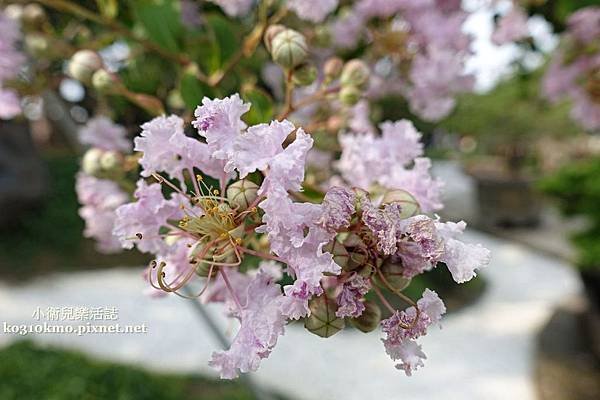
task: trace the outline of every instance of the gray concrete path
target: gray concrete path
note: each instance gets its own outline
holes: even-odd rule
[[[265,360],[255,377],[258,382],[300,400],[350,400],[443,399],[528,400],[536,398],[533,375],[535,336],[550,317],[553,307],[581,291],[576,273],[567,265],[557,259],[539,255],[522,246],[483,234],[471,233],[464,239],[482,243],[492,251],[493,261],[483,273],[488,282],[488,289],[479,302],[445,318],[442,330],[435,330],[421,340],[428,359],[425,367],[409,378],[395,369],[385,353],[377,332],[366,335],[350,331],[341,333],[329,339],[322,339],[307,333],[301,326],[290,326],[269,359]],[[38,342],[78,349],[101,358],[139,364],[154,370],[202,373],[212,373],[206,364],[217,343],[186,301],[175,296],[157,300],[142,295],[145,284],[138,271],[127,269],[114,270],[64,274],[41,278],[24,286],[16,287],[0,283],[0,324],[29,324],[37,322],[31,317],[36,308],[67,306],[114,306],[120,310],[119,322],[123,324],[145,324],[150,328],[147,334],[78,336],[54,334],[27,336]],[[0,346],[19,339],[19,335],[8,335],[0,332]],[[219,323],[230,334],[235,332],[235,324],[219,317]],[[218,307],[210,307],[209,311],[220,316]]]

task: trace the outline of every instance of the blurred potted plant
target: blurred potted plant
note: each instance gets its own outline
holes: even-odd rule
[[[540,182],[540,187],[544,193],[555,199],[564,215],[569,216],[582,216],[587,218],[589,224],[586,229],[573,235],[572,240],[578,252],[576,263],[589,296],[600,307],[600,157],[594,157],[585,160],[570,164]]]
[[[600,358],[600,217],[600,157],[596,156],[574,163],[563,168],[553,175],[548,177],[541,181],[540,186],[545,193],[556,200],[563,214],[567,216],[582,216],[587,219],[588,225],[584,230],[574,233],[571,239],[577,251],[576,265],[580,273],[589,302],[589,306],[586,318],[587,327],[593,350],[596,355]]]
[[[540,220],[540,202],[535,189],[535,183],[541,175],[544,155],[538,151],[538,142],[543,138],[572,136],[581,130],[569,120],[566,105],[552,106],[538,96],[540,71],[518,73],[515,77],[500,84],[491,92],[481,95],[470,95],[462,98],[455,113],[442,125],[445,129],[462,134],[461,149],[464,154],[463,160],[466,172],[475,179],[479,209],[479,223],[488,226],[535,226]]]

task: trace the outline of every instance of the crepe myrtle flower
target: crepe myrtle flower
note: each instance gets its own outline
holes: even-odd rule
[[[382,325],[385,348],[407,374],[421,365],[424,356],[414,339],[424,334],[428,326],[438,322],[445,308],[436,295],[427,291],[417,303],[401,292],[414,276],[445,262],[457,282],[467,281],[489,261],[489,253],[481,247],[465,244],[458,239],[465,224],[446,224],[423,214],[419,201],[406,190],[389,190],[383,195],[370,193],[357,187],[333,186],[316,202],[298,201],[303,182],[307,156],[314,142],[311,136],[287,120],[249,126],[241,119],[251,107],[235,94],[223,99],[204,99],[195,112],[194,126],[199,138],[184,135],[184,122],[177,116],[159,117],[143,125],[135,147],[141,152],[141,176],[134,202],[118,207],[114,233],[126,248],[134,246],[156,256],[145,273],[154,294],[163,292],[190,298],[180,290],[192,280],[200,280],[202,288],[194,295],[204,302],[223,302],[230,316],[239,321],[239,329],[229,349],[214,352],[209,363],[225,380],[255,370],[274,348],[288,321],[302,319],[310,332],[326,338],[341,330],[347,322],[366,333]],[[387,165],[408,163],[422,153],[418,132],[406,122],[382,124],[385,135],[406,144],[400,154],[379,145],[376,137],[366,139],[386,158]],[[410,307],[398,312],[388,302],[385,293],[402,298]],[[386,307],[392,316],[382,322],[380,305]],[[258,267],[250,267],[249,256],[261,259]],[[365,299],[373,291],[379,302]],[[282,283],[283,270],[290,279]]]
[[[122,205],[130,201],[133,190],[128,175],[137,172],[137,158],[130,154],[132,147],[125,128],[102,116],[91,118],[79,131],[78,138],[81,144],[88,147],[81,161],[81,170],[77,173],[75,189],[80,205],[79,214],[85,223],[84,236],[95,240],[97,250],[102,253],[115,253],[122,250],[119,240],[112,233],[116,219],[115,210]]]
[[[567,21],[567,26],[561,46],[553,55],[543,79],[543,92],[548,99],[554,103],[568,98],[572,103],[571,118],[584,128],[591,131],[600,129],[600,51],[597,44],[600,39],[600,6],[590,6],[581,9],[571,15]]]

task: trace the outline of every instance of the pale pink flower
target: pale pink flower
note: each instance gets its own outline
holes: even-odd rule
[[[162,192],[162,186],[157,183],[148,185],[143,180],[139,180],[134,196],[138,200],[120,206],[116,211],[116,219],[113,233],[119,240],[123,248],[131,249],[135,244],[139,251],[157,254],[167,254],[169,246],[160,235],[162,227],[169,227],[169,220],[179,220],[184,216],[180,207],[182,204],[187,205],[187,199],[178,194],[173,194],[170,199],[165,199]],[[141,235],[141,240],[138,235]]]
[[[261,360],[267,357],[276,344],[278,337],[284,333],[284,326],[287,318],[281,314],[280,304],[282,296],[280,286],[274,283],[272,276],[264,272],[259,272],[246,288],[242,309],[238,310],[236,316],[240,322],[240,328],[229,349],[225,351],[214,352],[209,364],[218,371],[222,379],[232,379],[237,377],[240,372],[244,373],[257,370]]]
[[[250,110],[250,103],[244,103],[237,93],[231,96],[223,99],[210,99],[205,97],[202,101],[202,105],[197,107],[194,114],[196,118],[192,123],[195,128],[198,129],[200,135],[205,137],[212,155],[215,159],[226,160],[232,157],[234,152],[233,147],[235,141],[241,133],[248,126],[241,120],[241,116]]]
[[[79,172],[76,177],[76,191],[79,201],[82,206],[79,210],[79,214],[85,222],[84,236],[95,240],[98,251],[105,253],[115,253],[121,250],[121,246],[119,241],[112,233],[116,217],[115,210],[120,206],[129,201],[129,195],[114,182],[109,180],[96,178]]]
[[[0,58],[0,87],[2,87],[4,81],[15,78],[25,62],[25,57],[17,48],[17,43],[21,38],[21,34],[18,23],[9,18],[0,10],[0,54],[2,55]]]
[[[141,151],[143,155],[139,162],[143,168],[142,175],[146,177],[156,172],[165,172],[172,177],[182,180],[184,170],[192,173],[194,167],[211,176],[218,178],[223,177],[223,163],[212,158],[207,145],[195,139],[185,135],[183,126],[184,122],[180,117],[172,115],[167,117],[163,116],[154,119],[142,125],[142,131],[140,136],[134,139],[135,151]]]
[[[338,306],[336,313],[336,316],[340,318],[348,317],[355,318],[361,316],[365,308],[365,307],[362,301],[364,295],[368,293],[371,288],[370,281],[366,278],[359,275],[354,275],[351,279],[343,283],[341,291],[336,298],[336,302]]]
[[[409,121],[403,120],[393,123],[387,122],[380,125],[382,136],[378,137],[372,134],[341,135],[339,140],[342,147],[342,155],[336,166],[346,181],[351,185],[367,189],[373,184],[378,183],[392,189],[402,189],[411,193],[418,201],[422,210],[426,212],[438,210],[442,207],[440,197],[442,185],[440,181],[432,178],[429,173],[430,161],[425,158],[415,158],[422,154],[423,148],[420,142],[420,134]],[[411,163],[415,164],[410,168]]]
[[[321,22],[332,12],[337,8],[338,0],[287,0],[288,8],[295,12],[301,19],[315,23]]]
[[[235,17],[242,17],[248,14],[253,5],[254,0],[207,0],[213,3],[218,5],[228,16]]]
[[[407,97],[411,110],[424,119],[430,121],[437,121],[448,115],[454,109],[456,102],[454,96],[459,93],[468,91],[472,89],[474,81],[472,76],[464,74],[464,58],[454,51],[432,47],[425,53],[420,53],[416,55],[411,67],[410,77],[411,85],[408,90]]]
[[[386,336],[383,340],[386,351],[394,361],[400,360],[402,362],[397,364],[396,368],[404,370],[408,377],[416,369],[423,366],[423,361],[426,357],[421,348],[414,340],[420,337],[426,335],[429,326],[439,323],[441,316],[447,311],[442,301],[434,291],[426,289],[423,294],[422,298],[417,302],[418,313],[414,306],[402,311],[397,311],[389,318],[381,322],[382,330]]]
[[[571,15],[567,21],[568,27],[567,27],[569,34],[573,36],[577,40],[584,43],[588,43],[600,39],[600,6],[590,6],[578,10]]]
[[[527,26],[528,18],[524,10],[517,6],[513,6],[513,8],[505,15],[501,17],[495,30],[492,35],[491,39],[494,44],[499,45],[520,41],[530,36],[529,30]]]
[[[476,276],[476,270],[486,266],[490,261],[490,251],[479,244],[467,244],[457,239],[464,231],[466,224],[463,220],[457,223],[451,222],[442,223],[436,222],[437,229],[444,240],[444,252],[439,261],[444,262],[447,266],[452,275],[453,279],[458,283],[462,283],[470,280]]]
[[[4,89],[0,87],[0,119],[8,120],[13,118],[21,114],[22,110],[20,102],[18,95],[14,90],[8,89]]]
[[[132,143],[127,137],[126,129],[121,125],[113,123],[109,118],[103,116],[99,116],[90,119],[79,131],[79,140],[82,144],[99,148],[106,151],[113,151],[130,152],[132,149]]]

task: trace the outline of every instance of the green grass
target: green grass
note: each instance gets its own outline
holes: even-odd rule
[[[22,341],[0,350],[0,399],[5,400],[39,399],[50,400],[237,400],[249,400],[254,398],[238,381],[219,381],[193,376],[159,374],[148,372],[140,368],[93,360],[79,353],[39,347],[28,341]]]

